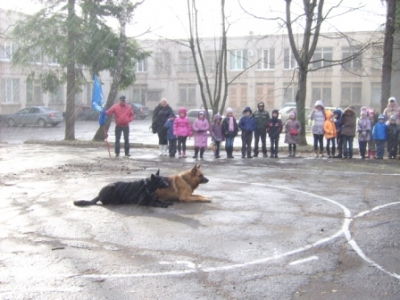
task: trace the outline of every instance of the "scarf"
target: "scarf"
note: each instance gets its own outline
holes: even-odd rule
[[[229,117],[229,125],[228,130],[230,131],[234,131],[234,128],[233,117]]]

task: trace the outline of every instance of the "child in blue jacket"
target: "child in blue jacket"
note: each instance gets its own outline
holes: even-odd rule
[[[175,157],[176,153],[176,149],[177,141],[175,134],[174,136],[173,127],[175,119],[175,115],[172,113],[171,113],[166,121],[164,125],[165,128],[167,128],[168,150],[169,148],[169,157]]]
[[[379,114],[378,121],[373,128],[372,133],[373,140],[375,141],[376,149],[376,158],[379,159],[383,159],[385,144],[386,138],[387,140],[386,130],[387,126],[385,123],[385,118],[383,114]]]
[[[246,158],[246,152],[248,158],[252,158],[251,154],[252,150],[251,148],[253,132],[255,131],[256,127],[256,122],[254,118],[252,116],[252,112],[250,108],[251,107],[245,107],[244,112],[243,110],[243,115],[240,120],[238,125],[242,132],[241,136],[242,142],[242,149],[241,147],[242,154],[242,158]]]

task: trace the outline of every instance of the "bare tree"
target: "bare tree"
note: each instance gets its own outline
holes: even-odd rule
[[[387,105],[387,101],[390,96],[391,86],[392,64],[393,51],[396,16],[396,3],[399,0],[385,0],[387,8],[386,14],[385,33],[383,49],[382,77],[381,84],[381,112],[385,109]]]

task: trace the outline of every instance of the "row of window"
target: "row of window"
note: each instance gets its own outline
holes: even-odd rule
[[[276,59],[275,48],[258,50],[256,55],[252,50],[229,50],[229,69],[232,71],[239,71],[244,70],[250,66],[250,57],[257,55],[257,60],[251,61],[258,61],[255,67],[259,70],[274,70],[277,63]],[[316,70],[316,69],[325,68],[338,63],[333,60],[333,48],[328,47],[316,48],[314,55],[311,61],[310,68]],[[362,60],[362,54],[358,55],[360,48],[356,47],[342,47],[341,60],[344,60],[341,64],[344,69],[360,69],[363,67]],[[155,53],[153,57],[156,73],[170,73],[172,66],[172,54],[167,51]],[[177,65],[177,72],[195,72],[195,67],[192,56],[190,52],[180,52]],[[283,55],[283,68],[287,70],[297,68],[297,63],[292,52],[289,48],[285,48]],[[206,70],[211,71],[216,68],[216,64],[218,52],[210,51],[205,51],[203,57]],[[373,48],[371,59],[369,66],[374,69],[381,69],[382,63],[382,56],[380,48]],[[136,72],[147,72],[149,67],[146,59],[137,63],[136,68]]]
[[[21,94],[20,79],[12,78],[1,78],[1,87],[2,103],[20,103],[21,99]],[[37,80],[31,81],[26,81],[26,100],[27,104],[43,104],[43,92],[42,88],[41,81]],[[90,105],[92,89],[92,83],[88,83],[82,87],[75,95],[76,103],[81,104]],[[56,104],[61,104],[65,103],[64,99],[66,94],[63,92],[63,88],[59,88],[56,93],[49,93],[49,102]]]

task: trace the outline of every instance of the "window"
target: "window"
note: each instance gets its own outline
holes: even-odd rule
[[[322,100],[325,106],[332,106],[331,95],[331,83],[312,83],[312,103],[314,103],[318,100]]]
[[[296,61],[292,51],[288,48],[285,48],[284,51],[284,69],[293,69],[297,68],[297,61]]]
[[[18,48],[17,44],[10,41],[5,41],[1,47],[0,48],[0,60],[7,60],[7,61],[12,59],[12,56]]]
[[[230,107],[231,107],[237,110],[243,109],[248,105],[247,98],[248,100],[247,93],[247,84],[243,83],[238,83],[234,84],[230,84],[228,92]]]
[[[153,102],[159,102],[162,96],[162,94],[163,90],[148,90],[147,93],[147,100]]]
[[[371,105],[374,107],[378,108],[380,107],[381,95],[381,83],[371,83]]]
[[[3,78],[1,81],[1,85],[2,97],[1,102],[6,103],[19,103],[20,101],[20,81],[19,79],[9,78]]]
[[[220,52],[218,51],[205,51],[204,54],[204,62],[206,70],[206,72],[212,71],[215,70],[217,63],[217,59],[219,58]]]
[[[132,102],[136,103],[140,103],[144,105],[146,105],[147,101],[147,85],[145,84],[141,84],[143,85],[137,84],[139,85],[133,85],[133,91]],[[160,100],[159,98],[158,100]]]
[[[147,59],[142,59],[144,60],[140,60],[136,62],[135,69],[137,73],[146,72],[147,72]]]
[[[40,105],[43,103],[42,98],[42,92],[41,81],[39,80],[30,80],[26,82],[26,97],[27,103],[31,104],[36,104]]]
[[[59,87],[56,93],[50,93],[50,103],[55,104],[62,104],[64,103],[63,99],[64,100],[63,96],[64,96],[63,92],[63,88],[61,87]]]
[[[260,61],[258,65],[258,69],[265,70],[273,70],[275,67],[275,50],[273,49],[269,49],[265,50],[261,50],[259,54],[259,57]]]
[[[256,86],[256,91],[255,95],[256,95],[254,108],[255,107],[257,107],[258,102],[263,102],[265,103],[265,107],[267,110],[271,110],[275,108],[275,104],[274,102],[275,98],[274,83],[257,83]]]
[[[349,82],[351,83],[342,83],[341,96],[341,107],[346,107],[350,105],[357,105],[361,104],[361,83],[353,83]]]
[[[31,49],[29,54],[30,60],[28,60],[32,63],[42,63],[42,54],[40,49],[36,47],[36,48]]]
[[[178,72],[195,72],[195,67],[193,57],[191,52],[180,52],[179,55]]]
[[[283,84],[283,103],[294,102],[296,101],[296,96],[298,87],[297,84],[298,83],[288,82]]]
[[[331,61],[332,59],[332,48],[316,48],[312,60],[313,61],[312,66],[313,69],[317,69],[328,66],[332,63],[325,60]]]
[[[196,103],[196,93],[195,89],[196,85],[194,84],[180,84],[179,87],[179,104],[188,104],[195,105]]]
[[[247,65],[247,50],[231,50],[230,52],[229,50],[230,56],[230,70],[233,71],[243,70],[246,69]]]
[[[378,47],[373,47],[372,50],[372,61],[371,65],[372,69],[378,70],[382,70],[383,58],[382,48]]]
[[[345,69],[361,69],[362,65],[362,56],[360,53],[358,56],[355,56],[357,54],[360,50],[360,48],[358,47],[342,47],[342,59],[350,58],[350,57],[354,56],[354,58],[346,62],[342,63],[342,67]]]
[[[155,53],[154,59],[155,63],[155,71],[158,73],[170,73],[171,71],[171,56],[169,52],[165,51],[161,52]]]

